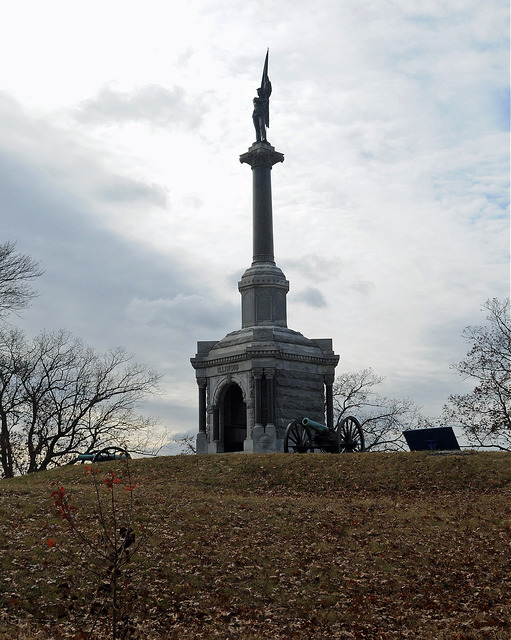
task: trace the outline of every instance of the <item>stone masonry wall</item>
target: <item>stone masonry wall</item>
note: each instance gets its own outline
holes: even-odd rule
[[[278,370],[276,377],[275,400],[275,421],[278,437],[283,437],[286,426],[294,419],[305,417],[323,423],[325,422],[325,400],[323,375],[316,372],[295,370]]]

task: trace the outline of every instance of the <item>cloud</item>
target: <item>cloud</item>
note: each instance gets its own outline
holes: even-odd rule
[[[64,198],[71,192],[75,201],[73,208],[82,206],[88,200],[87,215],[94,214],[94,202],[119,203],[125,205],[130,202],[139,206],[165,208],[168,204],[168,190],[160,185],[140,178],[122,174],[116,170],[108,151],[98,154],[94,145],[76,133],[50,123],[52,118],[44,118],[25,109],[14,99],[7,94],[0,92],[0,130],[2,134],[0,149],[5,167],[3,177],[9,177],[4,186],[8,191],[19,188],[24,199],[29,198],[32,191],[39,188],[52,193],[55,198]]]
[[[194,343],[201,335],[192,335],[190,353],[180,353],[182,334],[208,329],[222,331],[233,310],[211,291],[211,301],[198,292],[211,275],[203,277],[200,263],[195,267],[180,250],[168,248],[167,252],[158,251],[124,233],[127,211],[136,210],[138,219],[146,221],[151,207],[166,207],[166,191],[157,185],[117,175],[104,167],[103,159],[62,130],[24,112],[14,100],[0,95],[0,147],[0,212],[3,238],[18,241],[18,249],[40,261],[45,272],[35,285],[41,294],[20,321],[29,333],[35,333],[44,327],[69,329],[100,349],[120,343],[143,358],[151,358],[156,368],[161,360],[161,347],[141,332],[159,325],[178,337],[177,343],[167,346],[184,358],[191,357]],[[49,152],[46,140],[52,140],[52,150],[60,150],[55,156]],[[191,197],[191,206],[194,212],[198,203]]]
[[[335,256],[312,254],[307,251],[307,244],[305,241],[304,249],[299,258],[288,258],[282,263],[285,270],[293,271],[300,274],[301,277],[315,281],[320,280],[335,274],[336,275],[345,268],[341,260]]]
[[[173,297],[148,299],[136,297],[132,299],[126,310],[127,317],[130,321],[150,327],[164,327],[172,329],[174,333],[191,334],[200,336],[206,332],[217,332],[219,340],[224,336],[220,334],[233,329],[229,322],[237,313],[238,309],[216,298],[207,297],[199,294],[187,294],[180,292]]]
[[[123,176],[108,176],[98,186],[96,192],[99,197],[108,202],[127,203],[131,203],[137,206],[143,205],[150,206],[155,206],[161,208],[165,208],[169,205],[168,196],[168,190],[159,185],[144,182]]]
[[[203,95],[194,96],[188,95],[183,88],[177,86],[171,89],[158,85],[151,84],[129,91],[121,91],[108,86],[103,87],[98,93],[96,97],[85,100],[74,108],[73,113],[77,121],[84,123],[96,125],[104,125],[139,122],[161,127],[183,128],[193,130],[197,129],[201,125],[204,112],[206,108]]]
[[[300,291],[294,295],[294,301],[297,302],[306,304],[308,306],[315,308],[322,308],[327,306],[326,300],[320,290],[313,287],[309,287]]]

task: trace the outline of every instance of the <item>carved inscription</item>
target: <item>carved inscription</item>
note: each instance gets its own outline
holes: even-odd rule
[[[239,370],[239,364],[232,364],[228,365],[219,366],[216,373],[221,374],[222,374],[234,372]]]

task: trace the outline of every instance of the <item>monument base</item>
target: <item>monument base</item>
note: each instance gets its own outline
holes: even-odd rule
[[[218,441],[214,441],[209,443],[207,453],[213,454],[216,453],[224,453],[224,445],[223,443]]]
[[[196,437],[196,453],[199,454],[204,454],[208,453],[208,451],[207,434],[204,432],[199,432]]]
[[[254,427],[251,438],[247,438],[244,442],[244,451],[248,453],[267,453],[283,451],[283,440],[278,438],[276,428],[274,425],[267,425],[266,427],[258,426]]]

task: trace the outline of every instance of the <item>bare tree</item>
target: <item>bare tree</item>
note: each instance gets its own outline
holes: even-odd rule
[[[25,348],[22,333],[14,329],[0,332],[0,459],[2,476],[13,477],[15,468],[15,462],[22,450],[20,427],[22,419],[22,407],[24,395],[21,379],[17,374],[18,358]]]
[[[15,312],[27,307],[31,300],[37,293],[32,289],[30,282],[44,273],[39,268],[39,263],[29,256],[15,252],[15,243],[7,241],[0,245],[0,318],[13,311]]]
[[[511,397],[511,363],[510,340],[511,336],[510,303],[509,298],[502,300],[494,298],[485,302],[482,309],[487,311],[486,319],[489,323],[485,326],[468,326],[462,334],[471,347],[464,360],[452,367],[465,379],[473,379],[477,384],[472,392],[464,395],[451,395],[448,400],[449,404],[444,407],[444,419],[453,424],[462,428],[469,441],[476,446],[493,447],[507,450],[511,450],[511,419],[510,415]]]
[[[185,433],[177,433],[172,436],[168,439],[167,446],[175,447],[179,447],[179,455],[185,455],[196,454],[196,446],[195,442],[196,438],[192,435]]]
[[[352,415],[358,419],[364,432],[365,446],[366,450],[398,450],[406,448],[406,444],[402,436],[402,430],[430,426],[428,422],[420,413],[419,409],[414,402],[408,399],[397,399],[384,397],[377,393],[377,388],[383,383],[384,378],[378,376],[369,368],[359,371],[345,373],[336,378],[334,385],[334,409],[338,422],[348,415]]]
[[[122,348],[115,348],[100,356],[66,331],[42,332],[30,343],[26,341],[22,333],[15,329],[0,331],[0,459],[3,475],[10,478],[16,473],[31,473],[70,462],[79,452],[86,453],[114,443],[127,442],[138,430],[151,428],[152,421],[137,414],[136,410],[147,395],[156,392],[159,375],[145,366],[132,362],[132,356]]]

